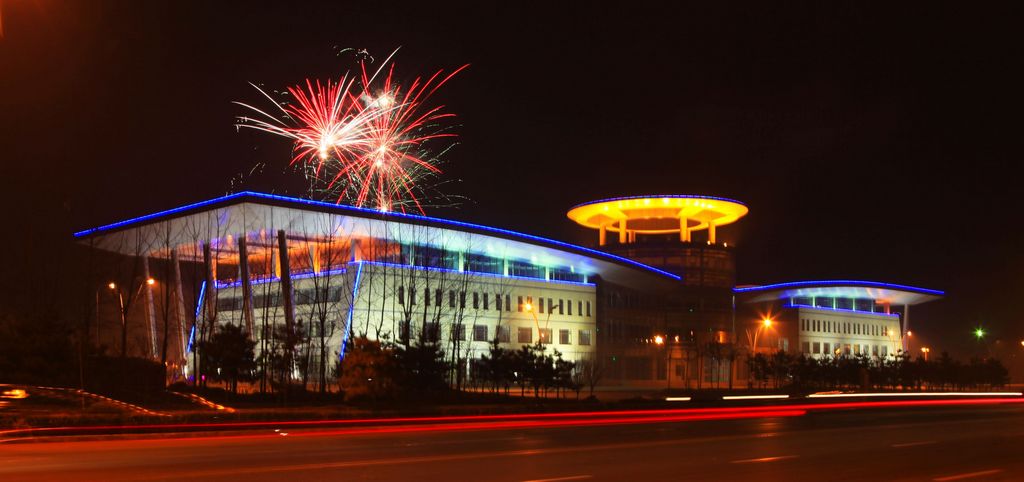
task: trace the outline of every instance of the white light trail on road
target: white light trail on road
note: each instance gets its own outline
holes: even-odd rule
[[[743,395],[741,396],[723,396],[721,400],[748,400],[771,399],[788,399],[790,395]]]

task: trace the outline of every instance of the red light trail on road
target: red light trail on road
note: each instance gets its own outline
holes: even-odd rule
[[[301,421],[197,423],[175,424],[119,425],[71,427],[45,427],[0,431],[0,442],[12,440],[17,437],[52,435],[101,435],[105,432],[123,431],[133,434],[158,433],[172,433],[176,430],[220,431],[266,429],[337,429],[302,433],[302,435],[326,435],[445,431],[458,430],[497,430],[619,424],[635,423],[640,424],[798,416],[817,411],[893,408],[942,407],[1023,404],[1023,398],[981,398],[975,399],[932,400],[893,400],[829,403],[799,403],[736,407],[599,411],[551,413],[380,418],[345,419]],[[274,433],[263,435],[247,435],[271,437],[282,435]]]

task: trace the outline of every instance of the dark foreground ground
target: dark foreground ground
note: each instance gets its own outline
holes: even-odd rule
[[[643,416],[564,417],[541,420],[471,421],[437,424],[251,430],[245,432],[163,435],[158,438],[0,443],[0,480],[248,480],[542,481],[597,480],[637,482],[643,480],[738,480],[759,482],[805,480],[1024,480],[1024,402],[1008,405],[872,408],[868,409],[752,412],[739,419],[700,420],[706,415],[683,412]]]

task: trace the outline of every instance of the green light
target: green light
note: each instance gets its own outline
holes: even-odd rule
[[[975,330],[974,331],[974,335],[979,339],[981,339],[984,335],[985,334],[983,329],[979,327]]]

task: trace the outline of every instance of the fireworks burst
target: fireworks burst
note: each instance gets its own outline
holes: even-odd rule
[[[263,89],[252,85],[275,106],[271,113],[240,101],[236,103],[254,112],[257,117],[239,117],[236,126],[250,128],[287,138],[293,142],[293,157],[290,164],[300,166],[310,180],[312,193],[335,202],[387,211],[416,211],[423,213],[424,203],[436,195],[431,184],[441,172],[438,156],[429,150],[430,140],[454,137],[443,122],[455,115],[444,112],[444,106],[427,107],[426,103],[439,88],[468,65],[463,66],[449,73],[439,70],[428,78],[417,77],[405,88],[394,77],[393,52],[372,75],[367,69],[369,56],[361,57],[358,75],[345,75],[338,82],[306,80],[305,85],[287,88],[292,102],[277,101]],[[387,73],[377,82],[386,67]]]

